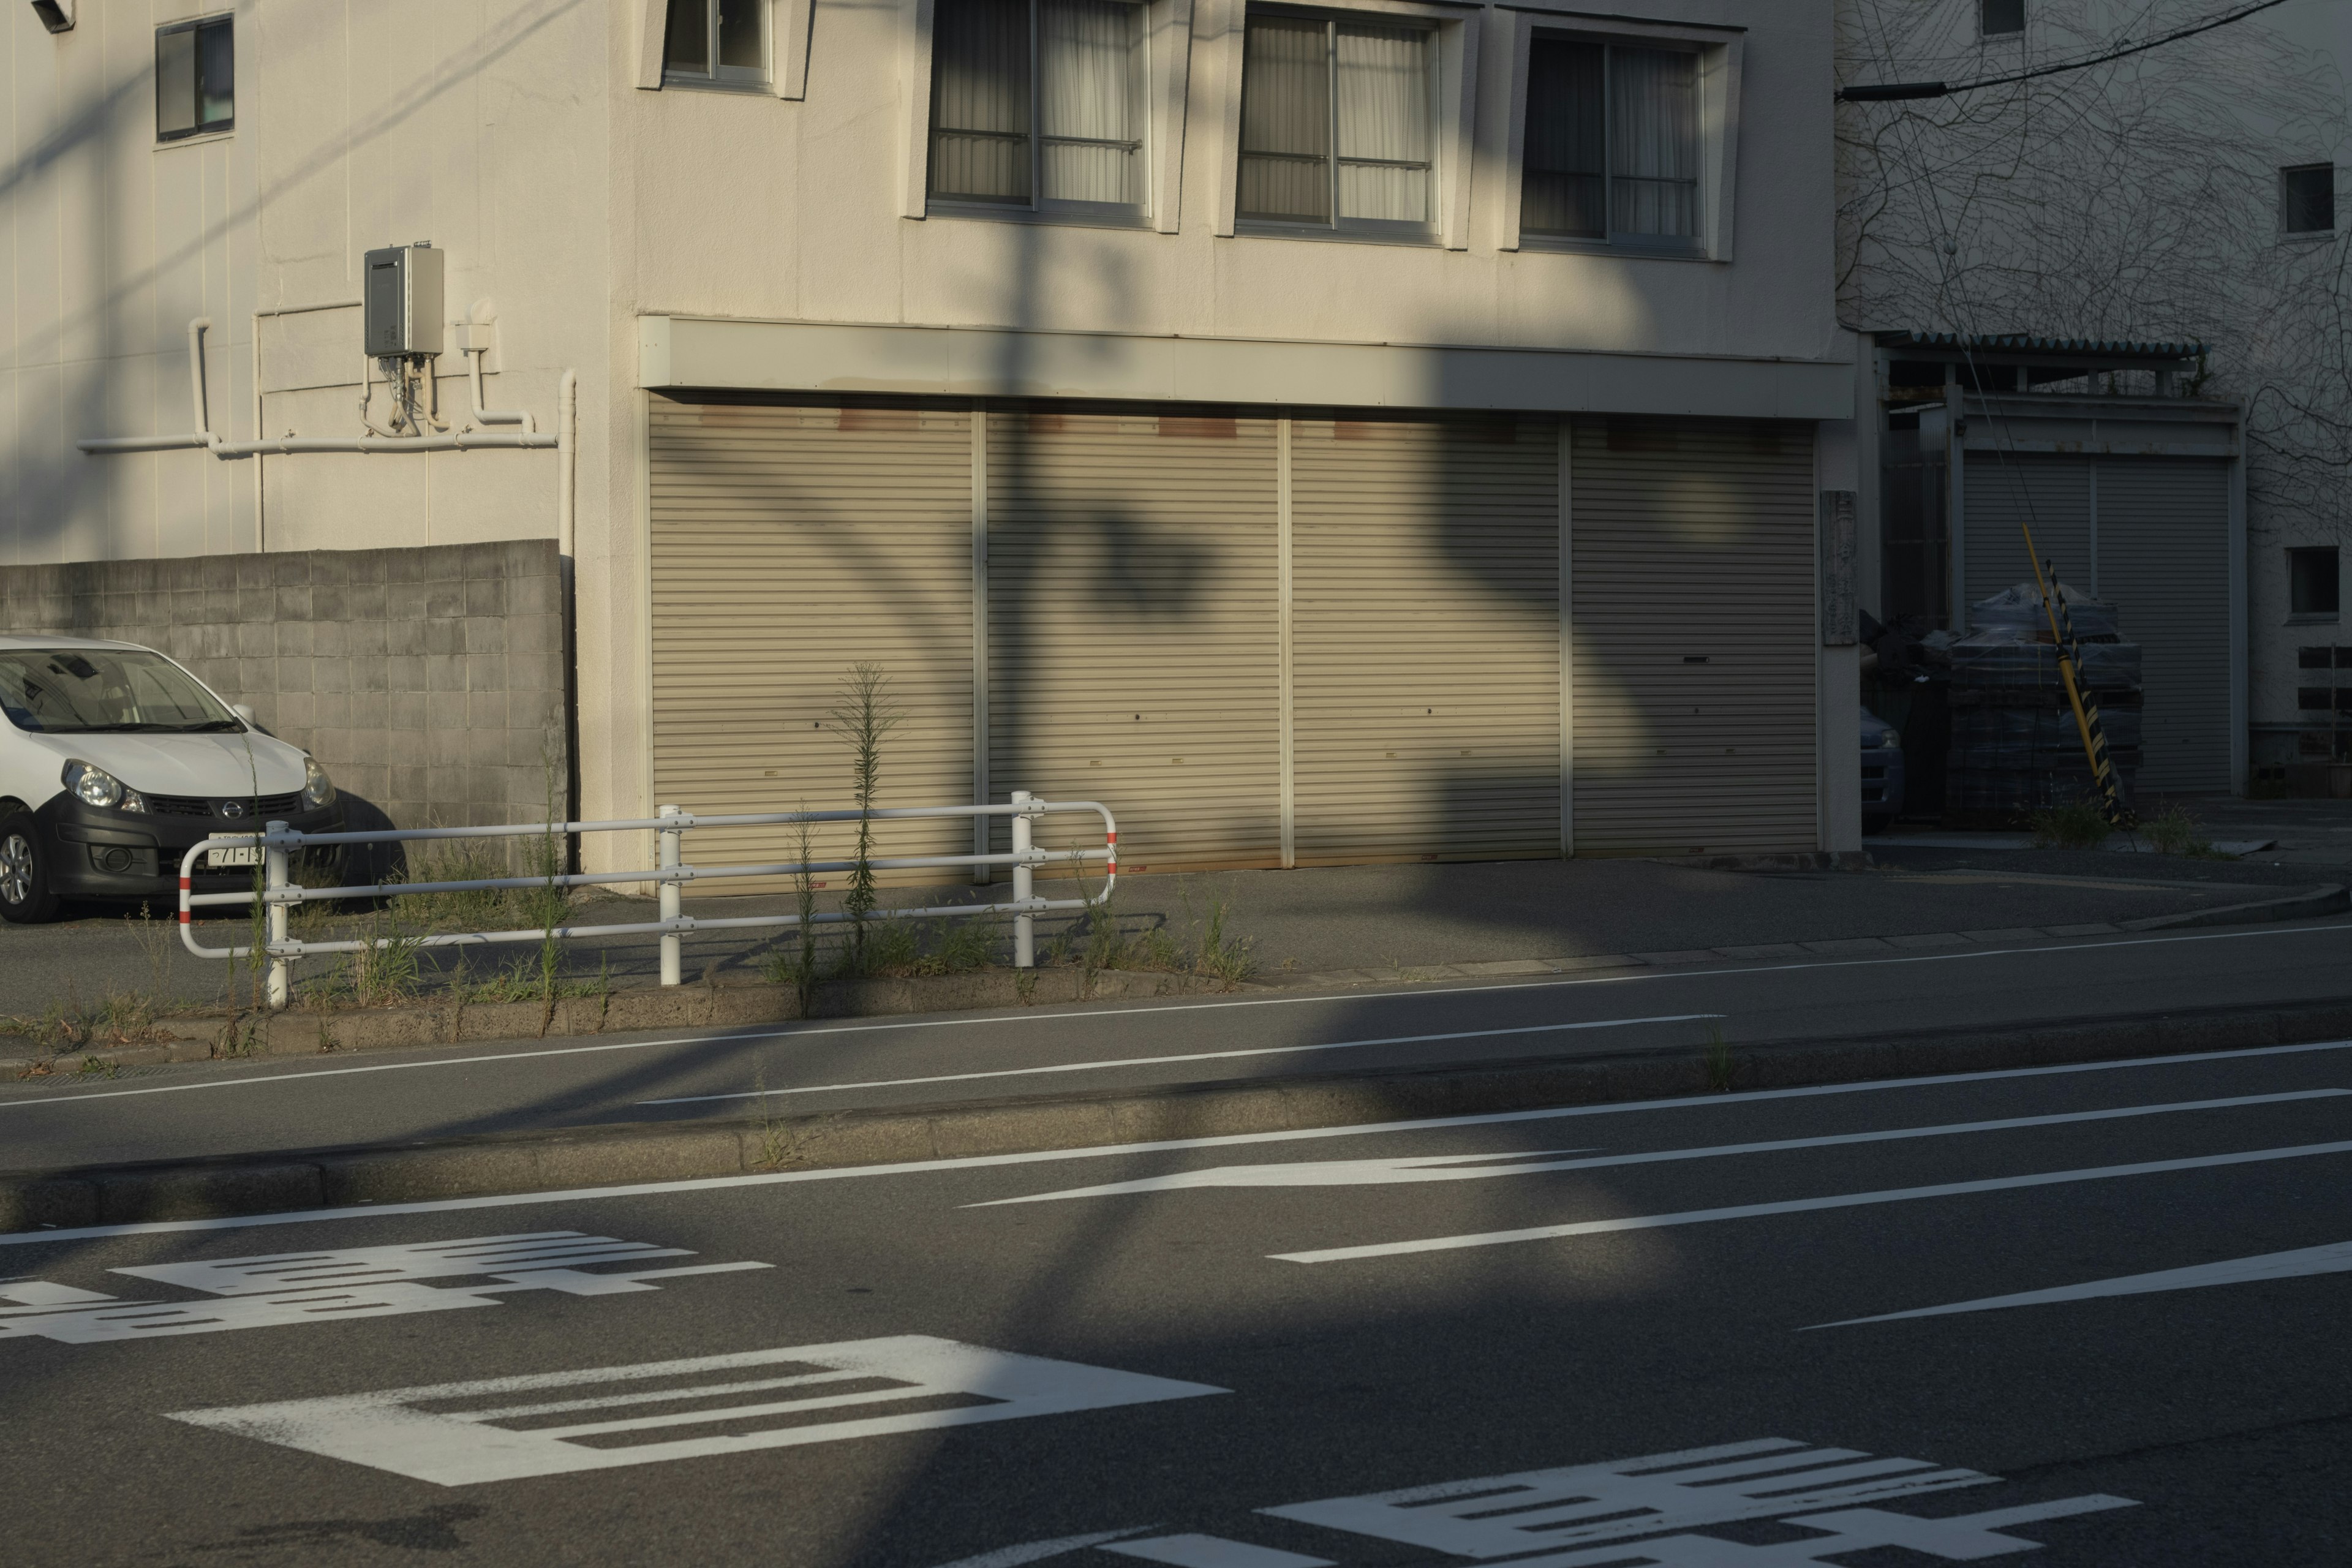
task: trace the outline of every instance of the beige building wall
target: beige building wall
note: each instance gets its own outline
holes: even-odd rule
[[[559,377],[578,373],[576,573],[582,811],[593,818],[647,810],[646,404],[638,362],[641,317],[1011,329],[1209,341],[1215,370],[1200,395],[1247,399],[1269,344],[1360,344],[1424,367],[1433,404],[1478,404],[1477,371],[1433,349],[1534,350],[1583,379],[1582,406],[1609,409],[1629,355],[1679,384],[1758,386],[1698,412],[1791,416],[1772,378],[1845,361],[1831,308],[1830,46],[1827,9],[1704,0],[1628,0],[1644,19],[1726,42],[1739,65],[1714,257],[1689,260],[1513,248],[1508,102],[1529,10],[1364,0],[1451,18],[1467,86],[1444,166],[1444,243],[1411,245],[1229,235],[1243,0],[1154,0],[1153,44],[1161,86],[1152,222],[1134,230],[919,216],[929,1],[773,0],[778,91],[656,89],[663,0],[233,0],[207,10],[179,0],[84,0],[76,29],[52,37],[22,3],[0,6],[0,68],[11,108],[0,132],[0,562],[26,563],[264,550],[373,548],[554,536],[557,454],[299,455],[226,462],[200,450],[87,458],[75,440],[190,429],[187,321],[209,316],[205,357],[211,427],[227,437],[359,435],[359,267],[366,248],[429,239],[447,258],[444,317],[494,320],[486,401],[554,426]],[[155,143],[152,34],[161,23],[222,11],[236,19],[237,121],[225,135]],[[441,413],[464,414],[464,356],[439,359]],[[806,17],[805,96],[792,56]]]

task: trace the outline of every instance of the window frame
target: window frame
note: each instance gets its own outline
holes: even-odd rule
[[[157,25],[153,29],[157,56],[154,65],[155,144],[161,147],[233,132],[236,127],[236,44],[234,11],[220,11]],[[163,76],[161,52],[164,37],[184,33],[198,35],[193,45],[191,69],[196,73],[190,86],[198,116],[202,113],[202,33],[221,28],[228,32],[230,64],[229,117],[208,122],[197,119],[187,129],[167,132],[163,126]]]
[[[1614,20],[1600,26],[1559,14],[1520,12],[1497,44],[1508,53],[1503,178],[1493,207],[1494,244],[1499,251],[1582,253],[1685,263],[1731,261],[1745,27],[1696,24],[1654,24]],[[1538,37],[1570,42],[1687,50],[1697,55],[1698,231],[1690,243],[1658,243],[1647,237],[1592,238],[1535,233],[1523,229],[1528,106],[1533,45]]]
[[[1700,49],[1684,45],[1661,45],[1654,40],[1591,39],[1562,36],[1551,29],[1539,27],[1530,36],[1528,60],[1531,74],[1534,47],[1546,41],[1601,48],[1602,132],[1601,205],[1606,223],[1601,235],[1579,235],[1526,228],[1524,208],[1526,169],[1525,132],[1527,107],[1532,100],[1531,82],[1519,116],[1521,232],[1527,248],[1546,248],[1563,244],[1602,247],[1613,251],[1671,255],[1699,255],[1706,251],[1705,108],[1703,102],[1694,102],[1693,141],[1701,148],[1695,233],[1683,237],[1618,229],[1613,226],[1616,210],[1613,130],[1614,51],[1621,48],[1686,54],[1694,59],[1694,99],[1703,99],[1706,63]]]
[[[2287,584],[2287,620],[2297,623],[2339,623],[2342,616],[2342,565],[2340,547],[2335,545],[2285,546]],[[2322,555],[2329,557],[2333,567],[2328,585],[2334,606],[2325,609],[2305,609],[2298,607],[2298,588],[2303,579],[2305,563]]]
[[[1029,113],[1026,135],[1030,164],[1030,195],[1026,204],[960,195],[939,195],[931,190],[932,142],[937,134],[937,73],[928,68],[922,133],[924,143],[924,209],[927,216],[1129,227],[1148,225],[1151,215],[1155,147],[1153,18],[1150,0],[1117,0],[1133,9],[1136,18],[1135,58],[1129,65],[1141,100],[1138,103],[1139,138],[1134,152],[1142,189],[1134,204],[1048,199],[1044,193],[1043,164],[1046,138],[1040,128],[1042,0],[1026,0],[1029,21]],[[936,7],[934,4],[929,58],[937,60]]]
[[[1244,213],[1239,210],[1239,160],[1251,154],[1238,133],[1234,141],[1236,186],[1234,233],[1245,236],[1383,238],[1426,242],[1437,238],[1443,228],[1440,147],[1443,142],[1442,43],[1434,19],[1270,2],[1244,5],[1242,32],[1244,62],[1234,88],[1244,105],[1247,102],[1246,41],[1249,20],[1258,16],[1321,23],[1325,29],[1325,60],[1329,122],[1324,160],[1330,216],[1326,222]],[[1409,29],[1426,34],[1427,79],[1424,85],[1427,140],[1427,216],[1420,220],[1344,218],[1339,212],[1340,169],[1343,163],[1387,163],[1404,167],[1397,161],[1347,159],[1339,153],[1338,72],[1339,31],[1349,26],[1360,28]]]
[[[661,8],[661,26],[656,41],[661,85],[700,89],[767,94],[774,90],[777,51],[775,6],[768,0],[751,0],[760,32],[761,63],[757,68],[723,66],[718,62],[719,39],[718,33],[719,0],[668,0]],[[678,6],[699,5],[705,9],[706,46],[711,68],[708,72],[696,72],[671,66],[667,52],[667,23]]]
[[[2336,165],[2330,161],[2280,166],[2276,170],[2277,221],[2279,235],[2287,239],[2322,239],[2333,237],[2337,231],[2335,188]],[[2324,173],[2326,176],[2326,225],[2296,228],[2289,226],[2290,196],[2288,184],[2290,175],[2315,174]]]
[[[1474,122],[1483,24],[1488,7],[1469,8],[1426,0],[1342,0],[1320,5],[1300,0],[1286,5],[1276,0],[1259,8],[1359,18],[1372,26],[1406,19],[1435,28],[1437,112],[1433,125],[1433,227],[1415,233],[1383,233],[1368,229],[1240,223],[1237,219],[1245,25],[1227,27],[1221,41],[1219,120],[1213,127],[1218,174],[1212,234],[1218,237],[1255,237],[1467,249],[1470,240],[1470,169],[1476,141]]]

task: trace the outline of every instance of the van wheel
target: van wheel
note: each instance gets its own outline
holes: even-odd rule
[[[45,923],[55,916],[59,901],[52,889],[47,853],[37,826],[31,816],[21,813],[0,818],[0,918],[16,924]]]

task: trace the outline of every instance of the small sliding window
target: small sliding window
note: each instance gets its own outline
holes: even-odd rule
[[[1144,6],[1126,0],[939,0],[935,13],[929,198],[935,209],[967,208],[1111,218],[1139,218],[1146,209]]]
[[[1252,10],[1246,24],[1236,217],[1250,225],[1424,235],[1433,230],[1435,113],[1435,33],[1427,27]]]
[[[1536,37],[1529,58],[1520,227],[1524,235],[1603,242],[1640,248],[1694,251],[1702,247],[1698,56],[1693,51]]]
[[[768,0],[669,0],[664,57],[665,80],[684,85],[765,86],[770,79],[764,24]]]

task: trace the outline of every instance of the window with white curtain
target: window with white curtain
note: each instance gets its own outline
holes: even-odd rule
[[[1538,37],[1533,40],[1528,65],[1520,227],[1525,235],[1609,241],[1659,248],[1696,249],[1701,243],[1697,54],[1692,51]]]
[[[711,83],[737,86],[765,86],[769,80],[767,44],[764,24],[769,0],[668,0],[664,54],[665,80],[688,84]]]
[[[929,191],[931,202],[1074,215],[1137,216],[1145,207],[1144,127],[1144,9],[1128,0],[936,0]]]
[[[1253,10],[1246,22],[1236,217],[1245,223],[1425,233],[1433,226],[1435,128],[1434,32],[1421,26]]]

